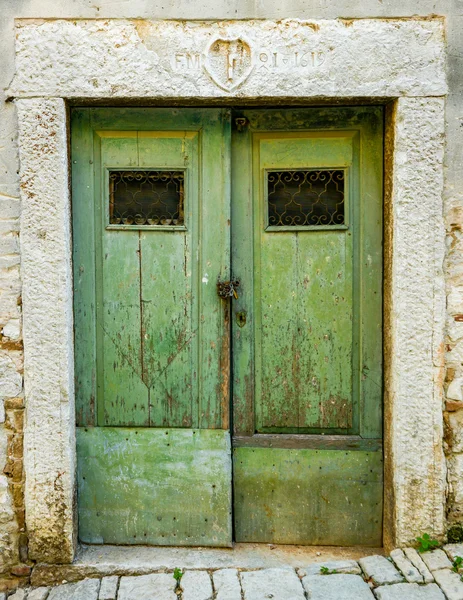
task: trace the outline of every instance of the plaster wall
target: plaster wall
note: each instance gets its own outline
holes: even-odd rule
[[[463,520],[463,447],[461,443],[463,394],[463,262],[462,258],[463,232],[463,143],[463,2],[459,0],[352,1],[342,0],[227,1],[221,0],[194,2],[190,0],[158,2],[135,0],[63,0],[58,3],[48,0],[3,0],[0,15],[0,83],[3,90],[9,88],[14,75],[14,18],[84,18],[197,19],[278,19],[283,18],[320,19],[427,16],[437,14],[447,16],[447,67],[449,90],[446,107],[446,155],[444,216],[447,233],[447,255],[445,259],[445,271],[448,300],[446,331],[447,401],[443,408],[447,431],[445,450],[448,456],[447,505],[442,504],[441,515],[447,514],[449,524]],[[2,333],[0,340],[0,488],[0,572],[15,577],[27,574],[23,489],[22,456],[22,327],[21,308],[22,290],[19,266],[19,160],[17,146],[17,118],[15,104],[3,101],[0,110],[0,326]],[[396,142],[400,151],[400,141],[412,135],[421,122],[419,116],[412,111],[409,122],[401,125]],[[439,358],[443,353],[441,347],[436,356],[436,377],[428,385],[434,385],[439,399],[443,388]],[[426,176],[417,181],[405,170],[398,174],[403,177],[403,184],[426,186]],[[437,305],[433,317],[438,332],[445,307]],[[409,434],[429,439],[433,431],[421,431],[418,424]],[[418,337],[424,351],[433,352],[433,341]],[[438,252],[436,258],[436,285],[440,285],[439,268],[442,258]],[[437,431],[443,426],[442,414],[434,414]],[[425,223],[427,215],[416,212],[417,226]],[[421,496],[429,493],[428,487],[416,481]],[[418,405],[422,390],[411,401]],[[52,332],[44,330],[45,344]],[[436,524],[431,521],[428,530],[436,530]],[[425,119],[433,121],[432,109]],[[435,449],[438,461],[440,449]],[[437,516],[429,514],[430,521]],[[439,490],[444,483],[438,481]]]

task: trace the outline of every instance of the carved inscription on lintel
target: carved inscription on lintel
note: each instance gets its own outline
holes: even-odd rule
[[[262,48],[255,51],[247,40],[240,36],[234,38],[218,37],[213,39],[208,45],[203,53],[187,51],[180,51],[175,53],[171,62],[174,72],[192,73],[205,71],[218,87],[230,92],[241,86],[248,78],[254,70],[264,73],[274,74],[297,70],[303,73],[322,66],[325,61],[326,56],[324,51],[301,49],[297,50],[287,49],[270,49]]]

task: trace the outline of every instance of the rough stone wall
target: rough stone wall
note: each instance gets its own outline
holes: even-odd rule
[[[275,19],[289,17],[318,19],[425,16],[438,13],[447,17],[448,73],[450,92],[447,103],[447,138],[445,193],[445,215],[448,245],[446,264],[448,303],[447,334],[447,367],[445,419],[447,434],[446,448],[448,467],[448,500],[447,509],[449,524],[463,523],[463,409],[463,362],[463,168],[463,4],[462,0],[307,0],[168,0],[63,0],[58,3],[53,0],[3,0],[0,18],[0,84],[3,90],[7,88],[14,74],[14,18],[36,17],[41,18],[63,17],[68,18],[176,18],[197,19],[266,18]],[[0,105],[0,447],[0,574],[18,576],[28,571],[17,566],[26,560],[22,483],[22,396],[21,285],[20,281],[18,225],[20,211],[18,181],[19,160],[17,155],[15,105],[1,100]]]

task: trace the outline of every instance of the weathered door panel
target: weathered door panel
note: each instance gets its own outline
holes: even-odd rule
[[[234,448],[235,504],[235,523],[236,539],[242,542],[254,542],[288,544],[338,545],[349,546],[360,545],[381,546],[382,500],[383,493],[381,452],[301,449],[259,448]]]
[[[237,541],[271,541],[277,543],[377,544],[381,541],[382,513],[382,451],[382,109],[367,107],[356,109],[245,110],[240,115],[250,126],[234,131],[232,145],[233,198],[232,205],[232,256],[234,276],[242,281],[240,297],[233,304],[233,366],[235,531]],[[372,461],[374,476],[364,477],[366,463]],[[362,529],[357,518],[361,513],[366,526]],[[317,462],[323,456],[323,466]]]
[[[79,428],[77,432],[77,449],[79,457],[86,457],[78,465],[80,540],[85,543],[143,544],[166,545],[199,545],[230,546],[230,541],[231,473],[229,433],[223,430],[189,429],[120,428],[106,427],[102,428]]]
[[[225,545],[231,544],[231,457],[225,441],[229,433],[229,326],[226,308],[216,295],[216,280],[229,278],[229,112],[220,110],[156,109],[75,109],[72,117],[73,201],[76,356],[76,395],[78,434],[80,537],[89,541],[95,531],[95,540],[106,543],[135,543],[143,543],[143,538],[154,543]],[[163,520],[163,526],[148,517],[154,509],[148,494],[158,497],[156,511],[182,510],[182,519]],[[205,469],[203,478],[189,463],[204,464],[220,455],[221,475]],[[191,481],[199,500],[184,506],[185,481]],[[112,481],[122,455],[126,463],[120,487]],[[205,520],[215,513],[215,529],[203,534]],[[168,487],[174,504],[170,509],[165,479],[158,476],[171,469]],[[191,468],[191,479],[185,479],[184,470]],[[217,430],[217,434],[202,434],[200,430]],[[160,443],[170,435],[176,443]],[[218,485],[222,493],[210,494]],[[202,449],[198,440],[208,441]],[[130,506],[128,498],[139,499]]]
[[[346,188],[351,179],[348,173],[353,164],[353,152],[356,136],[349,133],[310,133],[280,133],[253,135],[254,173],[260,173],[259,181],[255,180],[254,254],[259,268],[254,270],[254,290],[256,385],[256,432],[304,432],[309,429],[352,430],[352,370],[353,354],[352,337],[354,322],[352,295],[353,247],[351,231],[344,226],[309,225],[306,231],[303,226],[285,226],[285,218],[292,220],[289,214],[282,215],[281,225],[274,226],[267,219],[266,194],[270,193],[266,187],[268,172],[289,172],[301,169],[345,169]],[[344,207],[347,218],[350,195],[345,189]],[[281,187],[289,199],[290,194],[282,176]]]
[[[77,432],[78,450],[79,536],[89,543],[231,545],[231,453],[229,435],[229,352],[233,352],[234,516],[237,541],[315,544],[380,545],[382,512],[382,332],[382,108],[351,108],[235,111],[250,124],[230,134],[230,111],[213,109],[75,109],[72,114],[73,204]],[[138,174],[147,183],[162,175],[177,191],[160,201],[170,207],[173,196],[178,210],[165,228],[156,218],[133,212],[130,221],[117,218],[115,180],[125,182],[131,201],[146,188],[134,192],[126,177]],[[231,205],[233,277],[240,280],[238,299],[218,300],[216,281],[230,279],[230,183],[233,199]],[[232,153],[232,178],[229,166],[229,149]],[[231,317],[232,344],[228,337]]]

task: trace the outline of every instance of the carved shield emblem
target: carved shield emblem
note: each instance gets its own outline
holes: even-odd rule
[[[226,39],[224,38],[215,38],[209,45],[205,53],[204,68],[213,81],[221,88],[227,91],[232,91],[244,83],[251,73],[254,66],[253,55],[251,47],[243,38]]]

